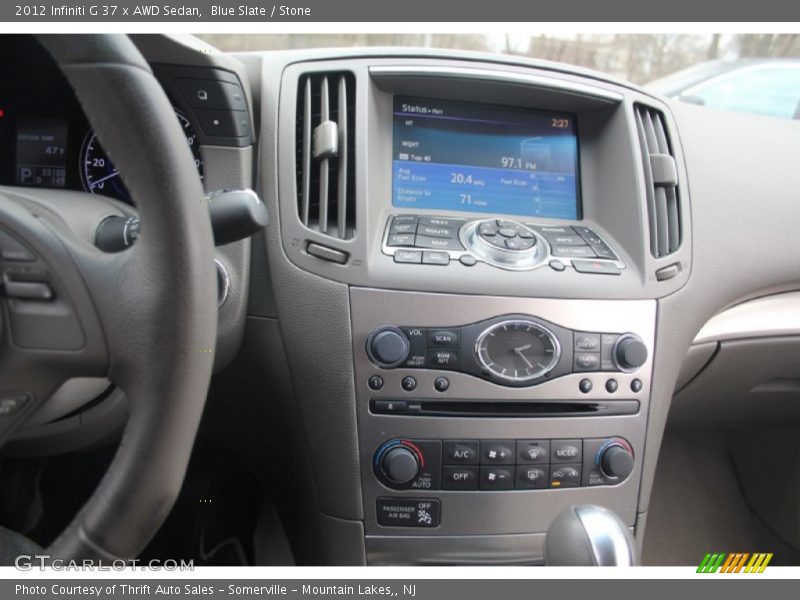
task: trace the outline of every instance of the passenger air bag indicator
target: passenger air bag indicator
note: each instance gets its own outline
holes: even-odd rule
[[[440,525],[440,501],[436,499],[407,499],[383,497],[376,500],[377,521],[380,526],[436,528]]]

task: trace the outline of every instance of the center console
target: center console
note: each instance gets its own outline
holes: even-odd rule
[[[350,400],[325,414],[346,433],[348,410],[355,414],[355,464],[326,455],[311,437],[308,442],[320,480],[357,467],[365,559],[370,564],[441,563],[537,563],[542,561],[544,532],[559,513],[573,504],[595,504],[612,510],[633,530],[638,521],[656,341],[657,301],[683,287],[690,272],[691,237],[680,147],[667,109],[636,90],[582,73],[570,73],[525,65],[414,56],[354,56],[338,60],[303,59],[288,63],[281,72],[278,172],[280,251],[295,270],[332,285],[330,298],[297,298],[297,305],[317,307],[320,330],[341,331],[332,302],[339,289],[346,291],[349,338],[345,356],[323,357],[331,367],[347,365],[348,384],[335,395]],[[322,354],[334,341],[320,339],[319,346],[297,344],[304,354]],[[299,391],[323,388],[301,381]]]

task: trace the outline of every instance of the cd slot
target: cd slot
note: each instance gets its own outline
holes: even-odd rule
[[[435,400],[419,399],[411,400],[373,399],[370,404],[371,413],[385,415],[419,416],[434,417],[475,417],[536,418],[604,416],[635,415],[639,410],[639,400],[594,401],[590,400],[529,401]]]

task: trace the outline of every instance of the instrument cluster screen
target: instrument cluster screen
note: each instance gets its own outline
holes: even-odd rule
[[[392,205],[401,208],[449,210],[566,219],[580,219],[580,204],[578,180],[578,149],[575,116],[568,114],[454,101],[395,96],[394,101],[393,144],[393,178]]]
[[[26,118],[19,118],[17,122],[16,141],[16,185],[58,188],[63,188],[66,184],[67,160],[67,145],[68,125],[66,119]]]

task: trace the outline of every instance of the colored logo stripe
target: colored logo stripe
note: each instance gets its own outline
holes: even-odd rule
[[[773,556],[773,553],[707,553],[698,567],[696,572],[701,573],[715,573],[718,571],[721,573],[763,573]]]

